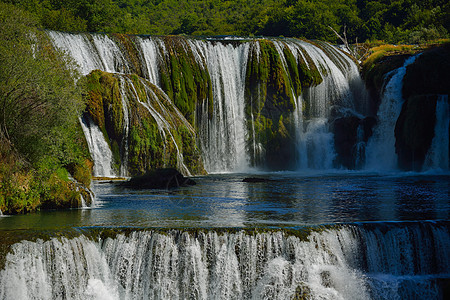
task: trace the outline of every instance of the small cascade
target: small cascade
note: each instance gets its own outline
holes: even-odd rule
[[[166,52],[164,43],[160,39],[156,38],[146,38],[136,37],[142,51],[142,55],[145,62],[146,70],[146,78],[152,83],[160,87],[161,87],[159,71],[160,58],[162,54]],[[161,54],[160,49],[162,49],[162,53]]]
[[[364,131],[363,124],[359,124],[357,130],[357,140],[355,145],[354,146],[355,165],[355,169],[362,169],[364,165],[365,159],[366,142],[364,140]]]
[[[0,216],[3,216],[3,213],[1,209],[0,210]]]
[[[116,174],[112,167],[113,163],[113,155],[109,146],[102,132],[94,122],[88,117],[82,117],[80,122],[88,144],[89,150],[92,156],[94,163],[93,175],[96,177],[116,177]]]
[[[402,97],[403,78],[406,72],[406,67],[413,63],[419,55],[409,57],[404,63],[403,66],[387,74],[390,79],[385,85],[380,106],[377,115],[378,123],[374,130],[373,135],[368,142],[366,154],[366,169],[375,170],[393,170],[397,168],[397,156],[395,152],[395,135],[394,131],[396,123],[401,111],[402,105],[404,101]]]
[[[81,208],[88,208],[88,207],[84,198],[82,195],[83,194],[80,194],[81,204]]]
[[[102,70],[107,72],[114,73],[130,73],[130,69],[124,55],[116,43],[110,38],[106,35],[102,34],[92,34],[93,43],[102,62],[103,66]]]
[[[129,106],[129,102],[126,90],[126,84],[123,78],[119,77],[119,82],[122,105],[123,109],[122,108],[123,114],[123,135],[121,149],[122,156],[121,159],[120,172],[120,176],[124,177],[128,177],[128,158],[129,142],[128,142],[130,127],[130,121],[129,112],[130,108]]]
[[[88,238],[83,235],[69,239],[65,237],[53,238],[49,240],[25,241],[12,245],[10,253],[6,257],[4,269],[0,271],[0,299],[54,299],[58,298],[77,299],[188,299],[290,299],[303,296],[313,299],[404,299],[414,296],[423,299],[438,299],[443,287],[440,279],[448,280],[450,239],[448,223],[423,222],[419,223],[403,223],[345,225],[314,229],[302,233],[298,236],[279,231],[260,233],[241,231],[229,233],[210,230],[188,231],[171,230],[163,231],[134,231],[103,239],[98,237]]]
[[[450,134],[449,130],[450,124],[450,106],[448,100],[448,95],[440,95],[437,101],[436,108],[436,121],[434,137],[430,148],[425,159],[424,170],[440,169],[441,170],[449,170],[450,167],[449,162],[449,138]]]
[[[64,51],[71,56],[80,67],[80,71],[83,75],[87,75],[92,71],[96,69],[104,69],[104,66],[102,62],[102,59],[97,51],[95,46],[91,43],[87,34],[72,34],[60,32],[52,31],[47,31],[48,34],[52,40],[54,45],[58,48]]]
[[[328,120],[324,118],[317,118],[306,121],[306,127],[305,132],[301,133],[299,142],[300,156],[299,169],[313,169],[328,170],[333,168],[333,162],[335,158],[334,143],[333,134],[328,129]]]

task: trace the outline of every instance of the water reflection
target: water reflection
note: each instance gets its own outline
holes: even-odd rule
[[[0,219],[0,229],[15,229],[76,227],[87,226],[172,227],[245,227],[270,225],[275,226],[295,226],[342,222],[373,221],[439,220],[448,220],[450,216],[450,176],[427,176],[419,175],[387,176],[347,172],[342,174],[316,175],[305,175],[293,173],[274,173],[259,175],[270,181],[259,183],[245,183],[241,181],[247,174],[210,175],[196,178],[197,186],[168,191],[160,190],[153,191],[149,190],[134,191],[122,188],[112,183],[95,183],[96,206],[91,209],[40,212],[23,216],[13,216]]]

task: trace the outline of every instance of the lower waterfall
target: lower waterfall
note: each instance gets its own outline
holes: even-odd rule
[[[263,232],[239,230],[154,230],[116,231],[117,235],[109,236],[115,229],[90,234],[86,228],[80,236],[72,238],[64,236],[47,240],[23,241],[12,245],[0,275],[0,299],[220,299],[319,299],[436,299],[442,296],[442,284],[449,281],[450,260],[447,251],[450,246],[449,224],[445,222],[408,222],[404,223],[367,223],[348,225],[338,225],[296,230],[274,230]]]
[[[402,96],[403,79],[406,73],[406,67],[414,62],[420,54],[415,56],[412,56],[405,61],[402,67],[394,70],[390,73],[386,75],[389,79],[385,84],[381,102],[377,115],[378,121],[378,125],[375,127],[373,135],[369,141],[366,150],[366,169],[387,170],[393,170],[397,169],[397,156],[395,152],[395,141],[394,128],[401,111],[402,105],[404,100]]]
[[[427,154],[424,165],[424,170],[436,169],[447,170],[450,168],[449,159],[449,141],[450,135],[449,131],[450,125],[450,105],[448,101],[448,95],[440,95],[437,101],[436,110],[436,116],[435,135],[433,139],[432,144]]]
[[[115,177],[116,173],[113,169],[112,165],[113,163],[113,155],[109,145],[108,145],[103,134],[96,124],[88,117],[79,119],[88,144],[89,150],[92,156],[94,163],[93,176],[110,177]]]

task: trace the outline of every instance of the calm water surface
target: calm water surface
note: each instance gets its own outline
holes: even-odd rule
[[[119,187],[117,183],[105,182],[96,182],[93,187],[97,200],[94,208],[63,211],[50,211],[20,216],[0,217],[0,229],[49,229],[86,226],[119,227],[255,227],[265,226],[290,227],[320,224],[383,221],[442,220],[450,220],[450,175],[386,174],[373,174],[354,172],[338,172],[326,174],[285,173],[247,174],[229,174],[211,175],[195,178],[197,185],[190,187],[167,191],[163,190],[145,190],[135,191]],[[241,181],[248,176],[265,178],[271,181],[259,183],[246,183]]]

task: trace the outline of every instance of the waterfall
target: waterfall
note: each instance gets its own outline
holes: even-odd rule
[[[100,177],[115,177],[116,174],[112,167],[113,163],[113,155],[109,146],[103,134],[97,125],[88,117],[83,117],[80,121],[82,128],[87,140],[88,146],[94,162],[93,175]]]
[[[325,118],[315,118],[307,121],[305,131],[301,133],[299,142],[300,156],[301,157],[300,164],[300,169],[317,169],[324,170],[331,169],[336,155],[334,149],[334,144],[333,134],[329,132],[327,124],[328,120]]]
[[[296,115],[299,156],[298,164],[300,169],[331,169],[336,155],[334,148],[334,135],[329,131],[328,120],[337,116],[355,115],[359,116],[367,111],[368,95],[364,91],[362,82],[357,65],[349,58],[327,43],[320,43],[321,48],[300,40],[290,40],[287,45],[296,58],[300,55],[310,68],[310,64],[314,64],[324,80],[318,85],[304,89],[303,93],[297,102]],[[303,101],[311,104],[309,116],[305,116],[302,111]],[[305,54],[312,60],[309,64]]]
[[[195,116],[189,120],[197,133],[197,142],[202,154],[203,165],[208,172],[219,172],[242,171],[248,168],[251,154],[263,158],[266,145],[257,140],[255,123],[259,117],[252,111],[248,112],[245,97],[249,58],[260,60],[258,51],[267,40],[250,39],[246,40],[218,39],[189,39],[182,37],[166,37],[128,36],[134,47],[132,51],[125,46],[119,37],[97,34],[75,34],[47,31],[56,47],[65,51],[79,64],[82,74],[87,74],[96,69],[114,73],[128,74],[136,72],[169,94],[180,92],[179,82],[170,82],[170,72],[175,72],[176,76],[185,75],[182,70],[186,65],[193,64],[208,75],[210,82],[194,74],[182,84],[191,84],[190,80],[200,82],[212,90],[212,99],[196,99]],[[363,86],[357,66],[350,58],[334,47],[324,42],[310,43],[295,39],[270,39],[269,44],[275,49],[282,64],[283,75],[288,77],[287,81],[292,81],[285,51],[291,52],[296,61],[294,68],[303,64],[310,70],[318,70],[323,80],[301,88],[303,94],[298,96],[294,90],[286,92],[295,99],[295,135],[299,158],[298,168],[303,169],[312,168],[327,169],[332,168],[335,154],[333,141],[334,137],[329,128],[330,121],[339,116],[354,115],[360,116],[366,112],[367,95],[362,92]],[[120,175],[127,175],[126,148],[121,148],[122,162],[120,169]],[[126,98],[122,96],[125,119],[127,107]],[[122,132],[126,141],[129,128],[125,127]],[[307,113],[302,112],[306,103],[310,108]],[[173,69],[173,63],[178,64],[180,69]],[[256,51],[255,58],[250,56],[251,51]],[[324,154],[327,159],[318,164]],[[264,96],[255,94],[255,99]],[[125,126],[131,125],[125,120]],[[191,93],[199,93],[198,89]],[[251,126],[247,126],[250,118]]]
[[[198,56],[204,57],[206,61],[212,84],[214,108],[212,118],[207,120],[207,114],[202,114],[205,119],[201,121],[200,138],[201,147],[204,152],[205,169],[209,172],[237,171],[240,168],[244,168],[248,166],[248,160],[245,148],[245,141],[246,137],[245,126],[244,105],[245,75],[249,49],[249,43],[243,44],[236,47],[230,44],[226,45],[219,43],[216,44],[199,41],[191,44],[193,49],[199,52]]]
[[[120,176],[124,177],[128,176],[128,140],[130,128],[129,103],[128,96],[127,96],[125,80],[121,77],[119,77],[120,89],[120,94],[122,102],[124,123],[123,130],[123,136],[122,140],[123,140],[121,148],[122,158],[121,156]]]
[[[450,237],[448,223],[409,223],[344,225],[312,230],[296,236],[282,231],[271,231],[264,233],[254,233],[243,231],[222,233],[211,230],[187,231],[170,230],[166,231],[134,231],[105,239],[89,238],[83,235],[70,239],[63,237],[48,240],[24,241],[13,245],[6,259],[4,269],[0,271],[0,299],[144,299],[292,299],[294,295],[315,299],[403,299],[415,295],[421,298],[438,298],[440,293],[439,278],[448,278]]]
[[[449,144],[450,110],[450,106],[448,102],[448,95],[440,95],[437,101],[436,108],[436,122],[434,136],[431,146],[429,150],[425,159],[424,170],[436,169],[447,170],[450,168],[449,161]]]
[[[160,87],[161,87],[160,82],[160,77],[158,72],[159,68],[159,58],[161,54],[158,49],[163,49],[162,52],[163,54],[165,51],[165,47],[161,40],[157,38],[145,38],[138,37],[137,39],[142,50],[142,54],[145,62],[146,70],[147,77],[150,82]]]
[[[392,170],[397,168],[397,157],[395,151],[395,136],[394,131],[396,122],[401,112],[402,105],[404,101],[402,97],[403,78],[406,72],[406,67],[413,63],[420,54],[408,58],[400,68],[396,69],[385,75],[389,80],[385,85],[380,106],[377,115],[378,122],[373,134],[368,143],[366,151],[366,169],[385,170]]]

